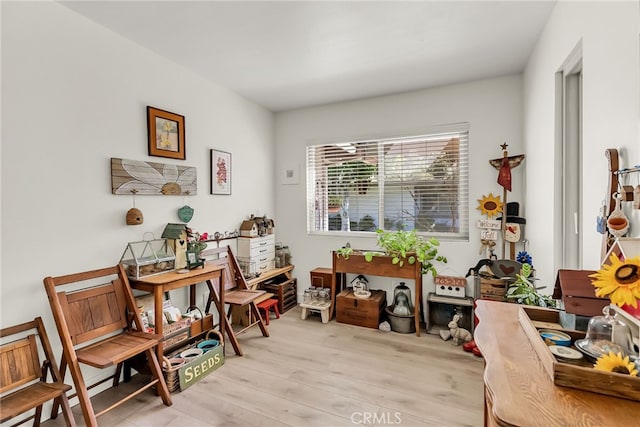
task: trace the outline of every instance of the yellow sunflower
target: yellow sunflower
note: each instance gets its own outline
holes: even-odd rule
[[[482,214],[486,214],[490,219],[503,211],[503,204],[500,200],[500,196],[495,196],[491,193],[487,196],[483,195],[482,199],[478,199],[479,204],[477,208]]]
[[[640,297],[640,257],[636,257],[622,261],[613,253],[609,259],[610,265],[604,265],[596,273],[589,276],[594,279],[591,284],[596,288],[595,295],[601,297],[609,297],[611,302],[619,306],[626,304],[636,308]]]
[[[638,372],[635,368],[634,363],[629,360],[629,356],[622,357],[621,353],[614,354],[613,352],[609,352],[609,353],[598,358],[594,365],[594,369],[602,371],[618,373],[633,376],[637,376]]]

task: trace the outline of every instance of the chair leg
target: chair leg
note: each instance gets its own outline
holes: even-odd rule
[[[114,374],[113,381],[113,387],[117,387],[119,385],[120,377],[122,370],[123,364],[122,362],[117,364],[116,370]]]
[[[62,394],[59,400],[62,407],[63,415],[65,419],[67,426],[74,427],[76,426],[75,420],[72,412],[70,406],[68,399],[66,395],[67,394]]]
[[[33,427],[39,427],[40,425],[41,418],[42,412],[42,405],[38,405],[40,406],[37,406],[35,411],[34,418]]]
[[[221,334],[226,333],[234,349],[235,353],[239,356],[244,356],[240,346],[228,316],[226,316],[225,322],[225,326],[224,331],[220,330]],[[215,291],[211,286],[208,301],[206,307],[206,313],[209,313],[210,306],[212,301],[216,306],[217,310],[221,315],[225,315],[224,308],[225,307],[221,307],[220,301],[219,297]]]
[[[84,420],[87,427],[98,427],[98,425],[94,410],[88,393],[84,379],[77,360],[72,360],[71,362],[67,361],[71,375],[72,376],[76,391],[82,411]]]
[[[273,306],[276,316],[277,320],[278,319],[280,318],[280,314],[278,309],[278,305],[276,304],[273,305]]]
[[[154,377],[158,380],[158,385],[157,390],[161,397],[163,402],[167,406],[172,406],[172,400],[169,392],[156,356],[155,351],[155,347],[146,351],[146,354],[149,361],[150,368]]]
[[[66,369],[67,365],[66,360],[63,353],[61,357],[60,368],[59,370],[60,374],[60,381],[64,382],[65,375],[66,373]],[[60,398],[55,398],[57,399],[54,399],[52,408],[50,418],[53,419],[57,418],[58,413],[60,404]]]
[[[248,305],[250,305],[250,310],[251,310],[258,320],[258,324],[261,330],[263,336],[268,337],[269,337],[269,333],[262,318],[255,302],[252,302]]]
[[[268,326],[270,321],[269,311],[268,310],[270,309],[266,308],[258,307],[261,313],[262,315],[263,313],[263,320],[264,320],[266,325]]]

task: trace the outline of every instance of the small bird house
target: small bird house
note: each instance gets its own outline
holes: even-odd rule
[[[256,237],[259,235],[259,231],[258,226],[254,220],[250,219],[251,220],[244,220],[241,225],[240,228],[240,235],[244,237]]]
[[[163,232],[161,237],[168,240],[175,254],[175,269],[181,269],[187,267],[187,257],[186,255],[188,243],[187,234],[187,228],[186,224],[174,223],[168,223]]]

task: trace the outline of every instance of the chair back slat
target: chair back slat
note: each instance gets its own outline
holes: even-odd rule
[[[222,247],[203,250],[200,255],[201,258],[206,259],[207,264],[222,265],[224,269],[222,274],[224,275],[225,290],[238,289],[248,289],[248,285],[237,260],[229,246]],[[213,259],[209,257],[215,257]]]
[[[77,345],[83,343],[112,332],[122,330],[127,326],[126,311],[126,301],[122,289],[122,282],[117,279],[108,284],[71,293],[61,292],[57,294],[70,334],[73,344]]]
[[[40,363],[35,336],[33,334],[21,339],[5,344],[0,347],[0,393],[14,389],[24,384],[40,378],[42,374],[40,371]]]

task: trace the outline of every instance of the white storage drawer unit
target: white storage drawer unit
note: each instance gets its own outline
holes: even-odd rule
[[[238,237],[238,257],[248,266],[245,270],[245,274],[261,273],[275,268],[275,234],[256,237]]]

